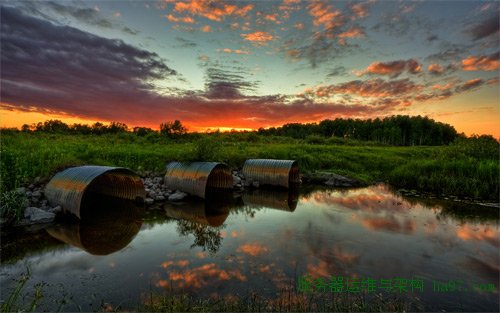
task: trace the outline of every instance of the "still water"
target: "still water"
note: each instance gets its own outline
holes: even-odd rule
[[[30,268],[31,277],[23,290],[24,301],[29,302],[35,285],[40,286],[44,296],[36,310],[88,311],[106,308],[135,309],[153,293],[161,293],[167,290],[203,298],[244,295],[254,292],[271,298],[287,288],[296,287],[299,278],[309,275],[312,280],[334,276],[352,280],[370,278],[376,281],[419,278],[423,283],[423,289],[403,292],[421,301],[422,310],[499,311],[499,224],[498,211],[449,201],[401,197],[384,184],[365,188],[338,190],[319,189],[296,192],[258,190],[240,196],[226,195],[206,202],[190,200],[175,205],[167,204],[155,212],[144,213],[132,203],[114,199],[89,199],[86,221],[66,220],[24,234],[18,248],[11,248],[2,237],[2,263],[0,273],[3,301],[23,272]],[[461,287],[461,291],[435,288],[454,281]]]

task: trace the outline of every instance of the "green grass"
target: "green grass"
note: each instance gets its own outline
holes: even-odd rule
[[[142,137],[127,133],[97,136],[92,135],[37,134],[6,132],[2,134],[1,156],[2,190],[6,191],[27,184],[36,177],[49,178],[62,168],[86,164],[117,166],[123,166],[142,173],[146,171],[162,172],[167,162],[175,160],[180,161],[189,161],[200,160],[225,162],[232,167],[241,167],[247,158],[263,158],[294,159],[298,161],[303,172],[320,171],[329,171],[359,179],[366,182],[386,181],[395,186],[487,200],[498,200],[499,192],[499,158],[477,156],[460,146],[410,147],[378,146],[371,142],[363,142],[339,139],[321,141],[316,138],[301,140],[283,137],[271,137],[243,134],[196,135],[174,140],[154,135]]]

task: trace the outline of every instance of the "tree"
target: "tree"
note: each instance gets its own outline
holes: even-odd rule
[[[184,126],[182,124],[178,119],[173,122],[160,123],[160,132],[161,134],[172,138],[177,137],[178,137],[187,133],[187,128]]]

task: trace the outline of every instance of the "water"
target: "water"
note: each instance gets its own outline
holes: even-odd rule
[[[170,290],[203,298],[237,295],[242,296],[254,292],[272,298],[281,290],[297,286],[298,279],[309,274],[312,280],[334,276],[351,280],[372,278],[380,285],[383,279],[408,279],[407,289],[400,294],[420,300],[422,310],[498,311],[499,245],[499,226],[498,211],[454,202],[402,197],[395,194],[385,184],[366,188],[345,190],[315,190],[299,193],[260,190],[237,198],[230,194],[207,201],[188,201],[177,205],[167,204],[158,212],[145,215],[134,205],[122,200],[102,199],[88,202],[87,222],[66,220],[45,228],[3,237],[1,274],[2,300],[6,298],[18,278],[29,267],[32,275],[23,291],[28,304],[35,285],[40,284],[44,296],[37,310],[89,311],[104,308],[132,309],[148,301],[150,295]],[[456,280],[462,291],[436,291],[437,284]],[[423,290],[410,290],[411,279],[423,282]]]

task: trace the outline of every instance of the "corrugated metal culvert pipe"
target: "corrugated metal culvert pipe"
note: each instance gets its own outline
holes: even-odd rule
[[[205,198],[208,189],[231,189],[233,181],[231,173],[227,165],[216,162],[198,162],[188,163],[170,162],[166,167],[166,171],[164,183],[167,188],[174,190],[179,190],[194,195]]]
[[[145,198],[146,194],[143,183],[140,177],[132,171],[125,168],[101,166],[80,166],[78,167],[72,167],[58,173],[52,178],[46,186],[44,192],[47,199],[52,206],[60,205],[65,212],[69,212],[81,219],[81,205],[85,194],[99,194],[111,196],[124,199],[136,200]]]
[[[258,159],[249,159],[244,162],[242,172],[247,180],[258,181],[259,184],[268,185],[280,186],[288,188],[292,185],[300,184],[300,176],[298,163],[293,160]]]

